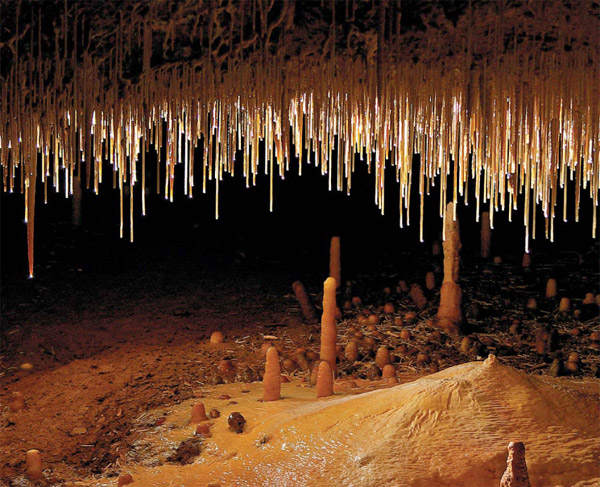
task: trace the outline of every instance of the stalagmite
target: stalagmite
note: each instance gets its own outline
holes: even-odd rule
[[[26,474],[29,480],[36,480],[40,479],[43,475],[42,470],[42,462],[40,452],[37,450],[33,449],[26,452]]]
[[[333,372],[328,362],[324,360],[320,362],[318,367],[317,376],[316,386],[317,390],[317,398],[326,397],[333,395]]]
[[[547,280],[546,291],[546,298],[550,299],[551,298],[555,298],[557,295],[557,283],[556,279],[551,278]]]
[[[416,307],[420,310],[424,309],[427,305],[427,299],[424,294],[423,289],[417,284],[413,284],[410,289],[409,295]]]
[[[352,363],[358,360],[359,355],[358,350],[358,345],[355,341],[350,341],[346,346],[344,351],[344,355],[347,360]]]
[[[444,277],[440,295],[440,304],[436,318],[436,323],[447,332],[455,334],[459,332],[459,327],[462,322],[462,313],[461,309],[462,293],[460,286],[458,283],[460,254],[461,245],[458,220],[454,220],[454,204],[449,202],[446,208],[445,231],[445,239],[443,243],[444,257]]]
[[[389,364],[387,364],[383,367],[382,372],[382,378],[387,381],[385,382],[394,383],[398,383],[398,381],[396,375],[396,371],[393,365]]]
[[[526,269],[530,268],[531,264],[531,254],[527,252],[526,251],[523,255],[522,262],[522,266],[525,270]]]
[[[435,280],[435,276],[433,272],[427,272],[425,279],[426,287],[429,291],[435,289],[436,284]]]
[[[490,216],[489,212],[483,212],[481,222],[481,257],[485,259],[489,258],[490,254],[491,244],[491,231]]]
[[[219,344],[224,342],[224,338],[222,333],[219,331],[214,331],[211,335],[210,339],[210,343],[213,344]]]
[[[570,309],[570,299],[567,297],[562,297],[559,303],[559,312],[562,312],[567,313]]]
[[[523,442],[510,442],[507,448],[508,452],[507,466],[500,483],[500,487],[530,487],[529,479],[527,469],[525,458],[525,448]]]
[[[275,347],[271,347],[267,350],[266,359],[265,371],[263,379],[263,401],[275,401],[281,399],[281,373],[279,361],[279,354]]]
[[[383,369],[386,365],[390,364],[390,356],[388,348],[386,346],[382,345],[382,346],[378,348],[375,359],[375,362],[379,368]]]
[[[437,240],[433,242],[432,247],[432,256],[437,256],[441,255],[442,251],[442,248],[439,241]]]
[[[309,297],[302,282],[300,281],[295,281],[292,285],[293,290],[300,305],[302,313],[306,322],[310,324],[313,324],[317,322],[317,318],[316,314],[315,309],[310,301]]]
[[[341,283],[341,255],[340,236],[332,236],[330,244],[330,266],[329,277],[334,277],[336,284],[336,288],[340,287]]]
[[[206,416],[205,407],[203,403],[197,403],[192,407],[191,416],[190,422],[193,423],[200,423],[199,422],[208,420],[208,417]]]
[[[321,322],[321,332],[320,359],[328,361],[334,376],[337,375],[336,360],[336,351],[337,329],[335,317],[336,299],[336,282],[335,278],[329,277],[324,281],[323,306],[323,310]]]
[[[124,486],[134,483],[133,478],[131,474],[122,474],[118,477],[117,486],[120,487]]]

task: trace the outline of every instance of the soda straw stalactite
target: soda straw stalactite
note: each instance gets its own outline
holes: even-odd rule
[[[462,298],[462,291],[458,283],[461,245],[458,220],[455,218],[454,207],[454,203],[449,203],[446,207],[445,224],[445,238],[443,243],[444,261],[444,276],[440,294],[440,304],[436,318],[437,325],[449,333],[455,334],[459,332],[459,327],[462,321],[462,312],[461,308]]]
[[[341,244],[339,236],[332,236],[330,244],[330,267],[329,276],[335,278],[337,287],[340,287],[341,283]]]
[[[335,314],[336,310],[336,281],[334,277],[329,277],[324,281],[323,304],[323,310],[321,322],[321,332],[320,359],[328,362],[334,375],[337,375],[336,358],[336,350],[337,330]]]
[[[481,218],[481,257],[484,259],[488,259],[490,255],[491,243],[491,239],[492,233],[490,219],[490,212],[483,212]]]
[[[281,399],[281,373],[279,361],[279,355],[277,350],[274,346],[267,349],[265,371],[263,379],[263,401],[275,401]]]
[[[157,20],[172,14],[164,2],[150,2],[143,14],[130,2],[121,2],[99,19],[93,2],[83,2],[76,8],[41,9],[33,16],[29,5],[7,10],[7,25],[21,26],[21,31],[6,29],[0,42],[4,50],[0,89],[0,159],[4,191],[24,193],[29,271],[33,274],[35,200],[37,183],[43,184],[45,200],[50,186],[70,198],[83,169],[87,186],[97,193],[104,184],[103,166],[110,163],[114,187],[119,190],[121,236],[129,209],[130,239],[133,235],[134,194],[141,194],[140,213],[146,210],[146,153],[151,147],[157,152],[156,189],[172,202],[180,176],[185,197],[192,197],[193,187],[215,187],[216,217],[219,209],[219,183],[240,164],[247,186],[254,185],[261,170],[268,174],[269,208],[273,210],[274,178],[284,178],[297,157],[299,174],[309,161],[327,178],[330,189],[351,192],[357,153],[375,179],[374,202],[383,214],[387,183],[398,185],[399,226],[411,222],[411,194],[420,193],[419,226],[423,237],[425,197],[435,185],[440,201],[475,200],[477,215],[486,203],[492,227],[495,213],[521,210],[526,252],[535,233],[535,216],[543,213],[546,238],[553,240],[556,219],[579,221],[582,205],[591,204],[591,232],[595,237],[600,190],[600,103],[597,91],[600,57],[597,47],[597,20],[588,2],[550,2],[543,14],[549,17],[523,40],[503,47],[495,40],[510,38],[530,14],[526,3],[510,2],[491,35],[486,22],[471,22],[463,11],[450,38],[436,30],[424,47],[416,45],[410,30],[386,33],[364,32],[383,42],[375,57],[364,56],[352,35],[328,62],[336,69],[324,69],[319,56],[312,56],[315,46],[296,31],[294,2],[276,2],[263,13],[259,31],[254,16],[243,15],[244,1],[232,6],[245,40],[223,39],[214,31],[214,18],[234,15],[215,4],[215,15],[206,15],[205,1],[182,9],[198,18],[194,24],[179,18],[178,29]],[[65,28],[44,35],[45,15],[49,24],[78,26],[77,16],[85,15],[90,34],[84,43]],[[195,38],[200,46],[221,45],[218,55],[207,48],[185,60],[177,55],[180,38]],[[469,19],[497,16],[495,2],[475,2],[469,9]],[[327,11],[331,47],[340,43],[334,16]],[[391,9],[382,1],[378,9],[379,25],[390,25]],[[419,188],[412,187],[416,165],[412,165],[413,154],[419,154]],[[446,55],[448,42],[466,47],[458,54]],[[29,24],[29,36],[22,33],[32,16],[40,30]],[[551,25],[553,42],[541,30]],[[331,270],[339,285],[339,269]],[[560,40],[569,38],[569,50]]]

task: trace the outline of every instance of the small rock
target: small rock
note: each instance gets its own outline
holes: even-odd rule
[[[118,487],[121,487],[133,483],[133,479],[131,474],[121,474],[118,478],[118,484],[117,482]]]
[[[238,412],[232,412],[228,418],[228,424],[230,429],[236,433],[243,433],[246,421],[244,417]]]
[[[550,376],[554,377],[558,377],[562,375],[563,373],[563,368],[562,361],[559,359],[554,359],[550,367],[548,372]]]

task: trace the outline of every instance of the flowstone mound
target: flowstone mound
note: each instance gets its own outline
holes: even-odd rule
[[[359,395],[336,396],[315,401],[313,391],[296,383],[283,384],[281,402],[259,402],[260,385],[235,398],[235,406],[248,420],[245,434],[233,435],[217,421],[211,438],[205,441],[202,454],[194,464],[183,467],[169,465],[147,468],[130,466],[136,481],[146,486],[178,485],[189,486],[212,482],[221,485],[314,485],[378,486],[382,485],[423,486],[498,486],[506,466],[506,445],[513,440],[523,442],[527,450],[527,465],[531,486],[597,485],[600,480],[600,388],[597,380],[573,381],[532,376],[502,365],[492,356],[485,361],[460,365],[412,382]],[[152,441],[172,444],[190,433],[177,428],[180,412],[174,410],[162,435]],[[220,390],[204,398],[209,408],[218,403]],[[181,413],[182,419],[189,409],[183,404]]]

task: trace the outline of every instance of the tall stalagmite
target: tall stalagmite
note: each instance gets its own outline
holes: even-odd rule
[[[444,259],[444,277],[440,295],[440,304],[436,318],[437,325],[449,333],[455,334],[459,332],[459,327],[462,322],[462,312],[461,308],[462,296],[462,291],[458,283],[460,254],[461,244],[458,219],[454,220],[454,204],[449,202],[446,208],[445,229],[445,239],[443,243]]]
[[[510,442],[507,448],[508,450],[507,466],[500,483],[500,487],[530,487],[525,457],[525,448],[523,442]]]
[[[332,277],[328,277],[324,282],[323,305],[323,311],[321,323],[321,338],[320,359],[328,362],[335,376],[337,375],[336,360],[336,347],[337,331],[335,314],[336,312],[336,280]]]
[[[330,269],[329,276],[335,278],[337,287],[340,287],[341,283],[341,244],[339,236],[332,236],[330,244]]]

